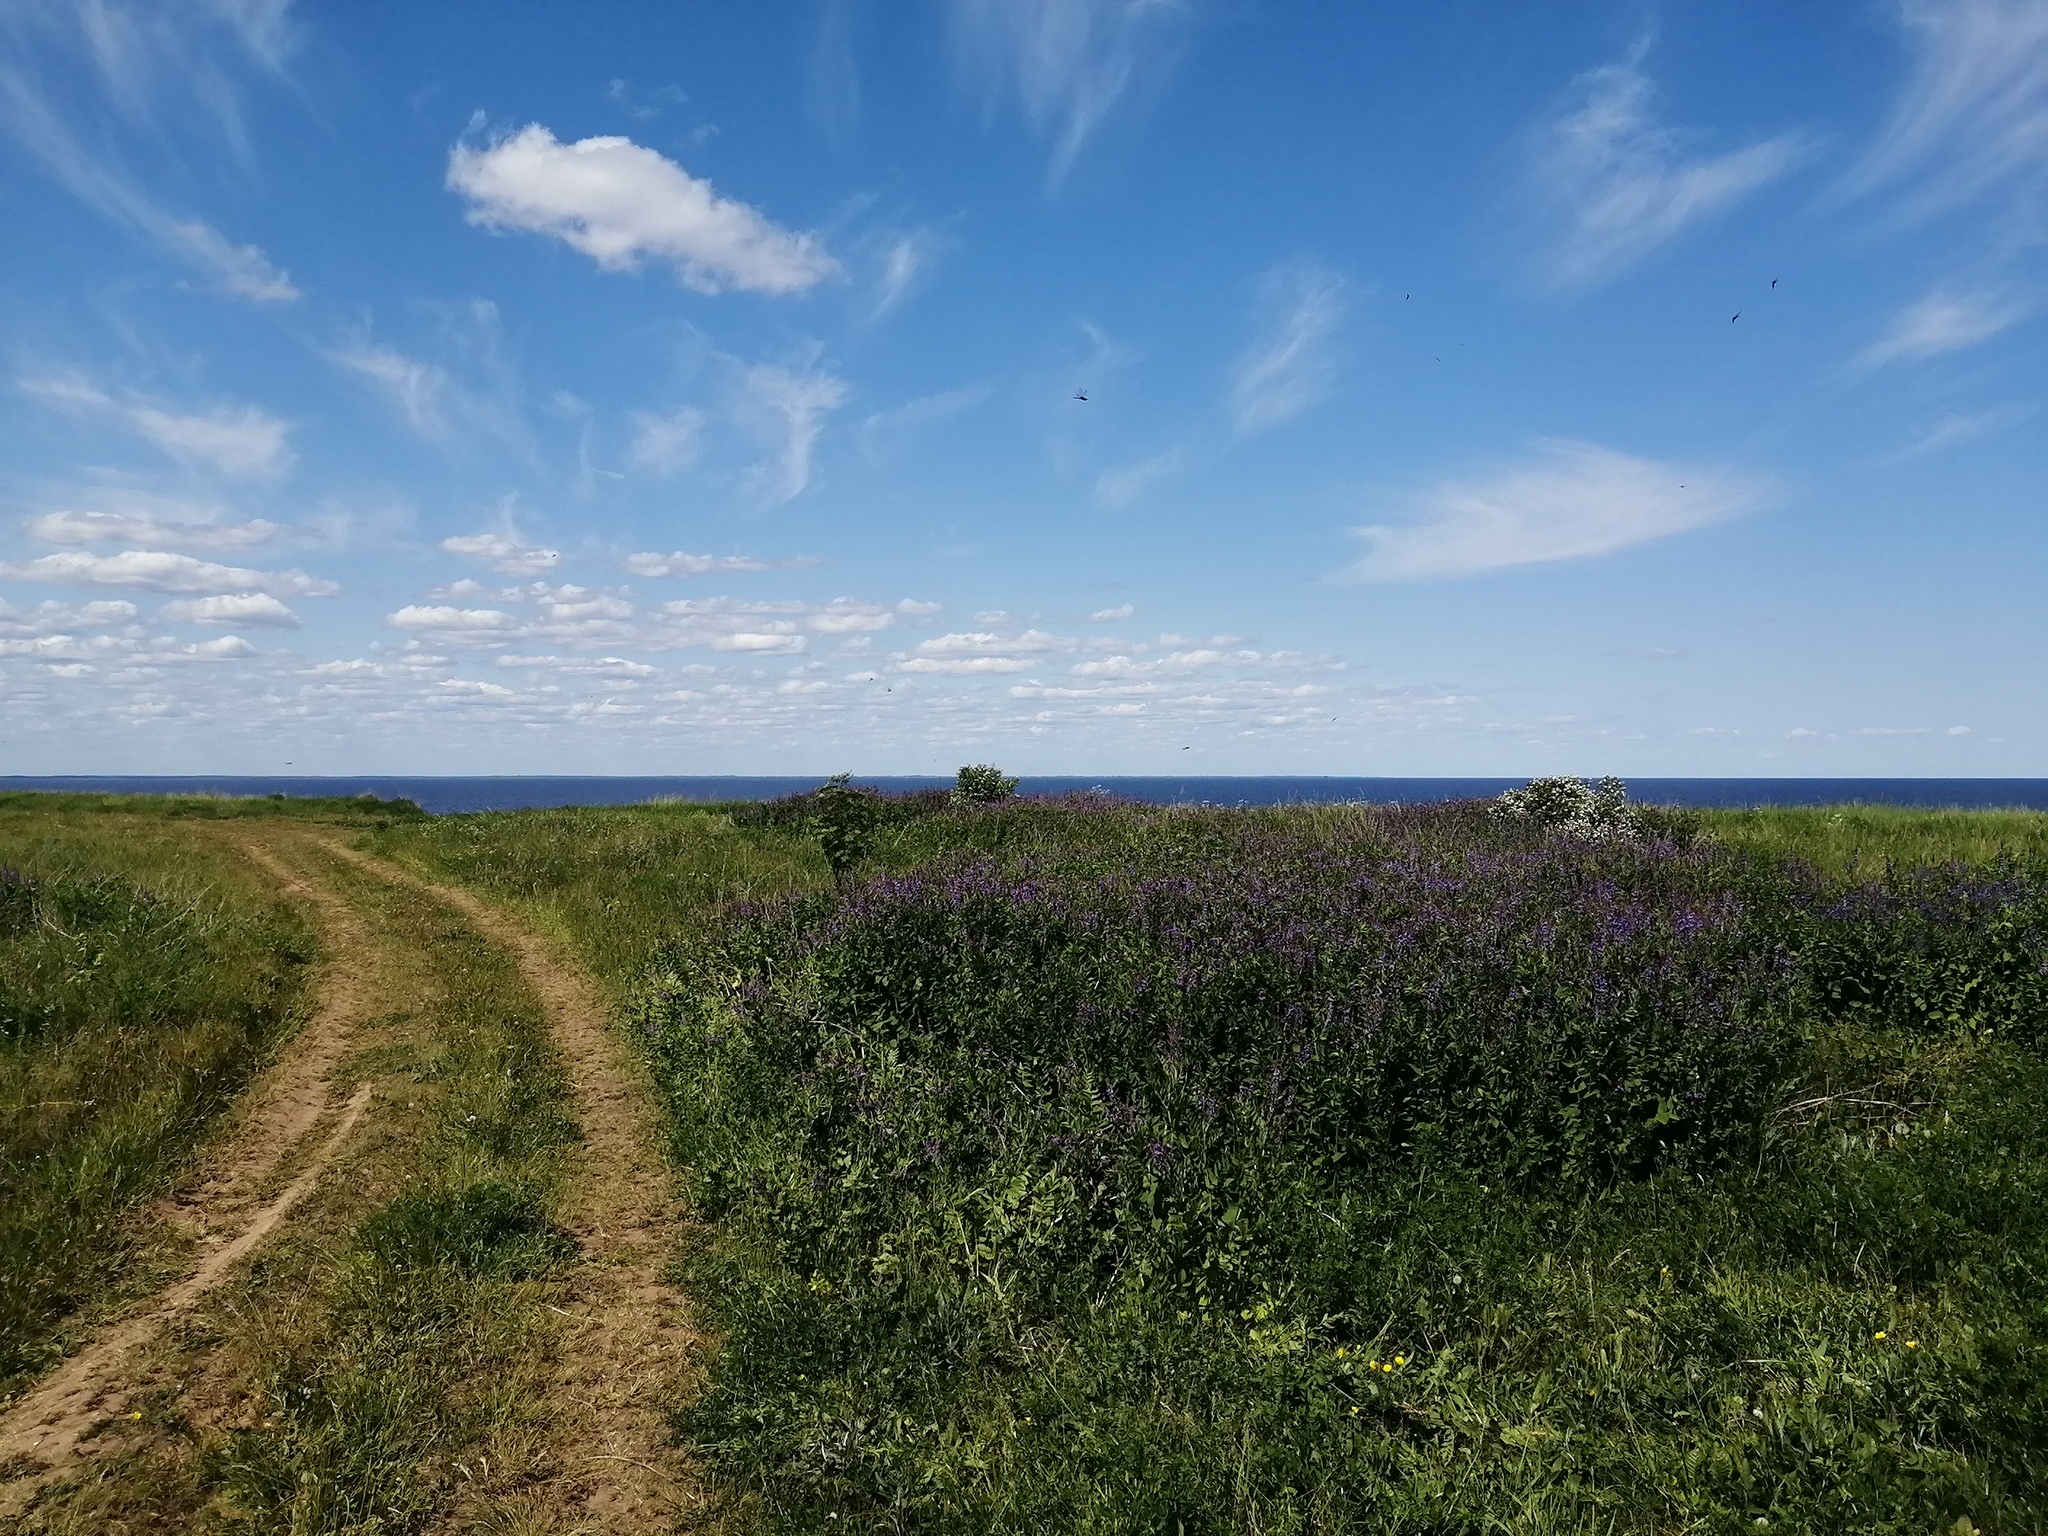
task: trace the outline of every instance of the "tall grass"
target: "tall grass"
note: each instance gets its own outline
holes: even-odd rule
[[[822,886],[830,879],[823,857],[800,827],[742,832],[724,808],[677,803],[651,805],[500,812],[396,822],[371,836],[369,846],[434,878],[455,881],[516,906],[568,941],[601,978],[616,986],[637,972],[659,945],[699,926],[724,902]]]
[[[0,802],[0,1390],[49,1362],[65,1317],[104,1296],[121,1292],[149,1256],[149,1245],[125,1215],[166,1185],[204,1129],[296,1022],[303,972],[314,946],[304,923],[234,856],[159,822],[107,818],[25,795]]]

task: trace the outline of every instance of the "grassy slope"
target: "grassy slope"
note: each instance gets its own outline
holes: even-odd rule
[[[148,815],[109,816],[89,797],[0,796],[0,865],[16,870],[36,895],[13,902],[18,921],[0,935],[0,1390],[50,1359],[67,1314],[146,1282],[167,1251],[164,1234],[143,1231],[122,1217],[165,1186],[209,1123],[293,1026],[313,936],[247,863],[185,828]]]

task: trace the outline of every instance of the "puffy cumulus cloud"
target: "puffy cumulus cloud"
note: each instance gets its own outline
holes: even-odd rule
[[[936,602],[904,598],[895,605],[895,612],[910,617],[928,617],[944,611],[943,605]]]
[[[916,650],[921,656],[943,656],[1009,654],[1039,654],[1072,651],[1079,648],[1080,642],[1072,638],[1037,629],[1028,629],[1016,635],[1004,635],[993,631],[954,632],[932,638],[920,643]]]
[[[14,639],[0,640],[0,656],[27,657],[39,660],[84,661],[105,664],[115,662],[148,666],[230,661],[258,656],[257,648],[235,635],[181,646],[166,638],[147,644],[132,636],[80,636],[60,634],[29,640]]]
[[[1159,657],[1135,657],[1120,654],[1075,664],[1069,670],[1075,677],[1129,679],[1184,676],[1224,667],[1255,668],[1289,667],[1303,663],[1308,659],[1299,653],[1287,652],[1266,653],[1248,649],[1229,651],[1214,649],[1177,650]]]
[[[431,632],[444,635],[507,634],[520,628],[512,614],[497,609],[465,609],[447,605],[407,605],[388,615],[386,622],[399,630]]]
[[[650,578],[689,577],[718,574],[759,572],[768,570],[813,567],[823,563],[819,557],[803,556],[773,561],[740,555],[718,556],[677,551],[666,554],[646,552],[630,554],[624,562],[625,569],[634,575]]]
[[[98,586],[199,595],[259,592],[276,595],[329,596],[339,591],[337,584],[296,571],[270,572],[221,565],[181,554],[155,550],[130,550],[103,556],[75,550],[22,562],[0,562],[0,578],[71,586]]]
[[[122,600],[103,600],[74,605],[45,600],[32,609],[19,609],[0,598],[0,635],[36,635],[83,628],[93,628],[130,623],[137,617],[138,610],[133,603]]]
[[[1654,86],[1631,62],[1592,70],[1575,81],[1576,106],[1537,134],[1531,166],[1531,195],[1550,233],[1543,275],[1557,288],[1586,287],[1616,276],[1696,224],[1723,215],[1755,191],[1787,174],[1805,155],[1805,144],[1795,135],[1777,136],[1716,157],[1688,159],[1679,135],[1656,121],[1652,113]]]
[[[628,454],[635,466],[658,475],[671,474],[689,466],[699,456],[706,415],[702,410],[687,407],[666,413],[636,411],[631,415],[635,434]]]
[[[298,615],[275,597],[264,593],[237,593],[174,601],[159,609],[159,616],[166,621],[213,625],[238,625],[296,629],[300,622]]]
[[[1371,553],[1341,574],[1350,579],[1369,582],[1457,577],[1500,568],[1599,556],[1740,516],[1769,502],[1773,493],[1768,482],[1740,473],[1681,466],[1579,442],[1548,441],[1529,458],[1476,480],[1445,482],[1412,501],[1405,524],[1368,526],[1357,531],[1371,544]]]
[[[156,548],[223,549],[247,548],[270,541],[281,531],[278,524],[260,518],[230,525],[203,521],[161,521],[152,516],[100,511],[59,510],[36,515],[27,522],[30,535],[42,543],[77,546],[99,543],[116,543]]]
[[[1916,361],[1978,345],[2025,319],[2031,307],[2025,302],[2000,291],[1960,295],[1938,289],[1900,310],[1883,335],[1860,354],[1856,366],[1867,371],[1898,361]]]
[[[1005,656],[927,656],[919,655],[900,659],[892,663],[895,671],[916,674],[965,675],[1024,672],[1034,664],[1029,659]]]
[[[890,627],[894,621],[893,613],[883,606],[848,597],[838,597],[809,614],[806,625],[816,633],[841,634],[878,631]]]
[[[515,576],[537,576],[557,566],[563,558],[560,551],[528,544],[517,537],[494,533],[479,533],[445,538],[439,545],[443,550],[478,561],[497,573]]]
[[[1312,408],[1326,396],[1337,373],[1333,339],[1343,316],[1342,277],[1311,262],[1290,262],[1268,271],[1260,286],[1260,333],[1238,362],[1231,383],[1231,411],[1236,432],[1245,436],[1272,428]]]
[[[180,414],[140,404],[128,411],[135,430],[165,453],[189,465],[209,467],[233,478],[274,479],[286,473],[297,457],[289,448],[290,425],[252,406],[224,407],[202,414]]]
[[[840,270],[816,235],[785,230],[745,203],[719,196],[711,185],[657,152],[622,137],[593,137],[564,145],[544,126],[533,124],[484,146],[458,145],[450,153],[446,185],[467,200],[469,222],[494,230],[521,230],[555,236],[609,270],[629,270],[648,257],[671,262],[683,284],[708,295],[729,288],[772,294],[802,293]]]
[[[556,655],[532,655],[502,654],[495,663],[501,668],[542,669],[570,676],[590,676],[638,680],[659,675],[659,669],[651,665],[616,656],[585,658],[564,657]]]

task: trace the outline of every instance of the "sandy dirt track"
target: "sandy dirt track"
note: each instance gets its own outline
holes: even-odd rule
[[[201,1253],[193,1270],[110,1324],[64,1363],[0,1411],[0,1460],[18,1458],[45,1466],[41,1473],[12,1481],[0,1490],[0,1515],[15,1512],[40,1488],[80,1459],[91,1431],[127,1410],[131,1356],[226,1277],[236,1262],[256,1247],[315,1186],[348,1139],[370,1098],[367,1085],[340,1105],[329,1080],[348,1049],[354,1029],[370,1016],[378,999],[362,963],[373,941],[365,925],[344,900],[288,867],[263,843],[241,835],[236,845],[292,895],[315,908],[323,931],[324,958],[313,984],[317,1010],[283,1057],[250,1088],[242,1118],[199,1182],[166,1198],[160,1213],[200,1232]],[[304,1167],[283,1189],[260,1203],[253,1197],[264,1181],[333,1110],[339,1116]]]

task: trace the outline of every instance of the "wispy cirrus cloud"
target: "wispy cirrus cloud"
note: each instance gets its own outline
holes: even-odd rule
[[[1341,276],[1312,262],[1298,261],[1280,264],[1265,275],[1259,290],[1260,334],[1238,361],[1232,375],[1230,404],[1234,428],[1240,437],[1272,428],[1313,407],[1326,396],[1336,374],[1333,338],[1343,314]]]
[[[628,453],[636,467],[658,475],[672,474],[691,465],[699,455],[706,419],[705,413],[697,408],[685,407],[666,413],[637,411],[632,414],[634,437]]]
[[[446,184],[469,202],[469,221],[490,230],[523,230],[557,237],[607,270],[631,270],[645,257],[670,261],[684,285],[708,294],[731,288],[773,294],[802,293],[840,270],[816,235],[785,230],[749,205],[725,197],[660,153],[621,137],[593,137],[565,145],[537,123],[481,147],[460,143],[450,152]]]
[[[394,405],[414,432],[446,450],[472,437],[490,437],[527,454],[531,449],[520,406],[520,381],[502,353],[502,325],[496,305],[486,300],[475,300],[441,310],[443,354],[463,365],[465,377],[460,379],[447,367],[359,334],[324,354],[330,362],[364,382]]]
[[[1880,462],[1899,463],[1930,455],[2005,429],[2034,414],[2034,406],[2023,403],[2010,403],[1975,413],[1955,413],[1944,416],[1920,437]]]
[[[1171,67],[1181,47],[1192,11],[1182,0],[950,0],[951,28],[956,59],[992,102],[1013,91],[1031,128],[1050,142],[1049,180],[1059,182],[1122,98]]]
[[[58,184],[109,219],[130,228],[208,276],[218,290],[258,303],[291,302],[301,291],[257,245],[233,242],[206,221],[165,209],[123,164],[112,144],[89,149],[80,129],[43,86],[52,66],[83,59],[101,92],[100,126],[120,124],[136,145],[158,153],[170,140],[164,115],[168,102],[189,102],[199,106],[240,159],[249,158],[234,65],[254,61],[268,74],[279,75],[292,39],[288,5],[272,0],[216,0],[210,5],[123,4],[116,0],[69,3],[18,3],[0,7],[0,126],[35,157]]]
[[[1753,476],[1638,457],[1589,443],[1546,440],[1529,457],[1472,480],[1446,481],[1408,501],[1403,522],[1359,528],[1372,552],[1340,574],[1353,582],[1386,582],[1460,577],[1503,568],[1601,556],[1737,517],[1767,504],[1774,491],[1768,482]]]
[[[1841,185],[1841,196],[1858,198],[1888,187],[1903,188],[1907,212],[1922,216],[1975,201],[2006,185],[2048,180],[2048,7],[2035,0],[1902,0],[1897,10],[1915,52],[1911,73],[1881,134]]]
[[[1978,345],[2027,318],[2031,305],[2006,292],[1953,293],[1937,289],[1897,312],[1884,334],[1858,355],[1857,367],[1866,372],[1896,361],[1916,361]]]
[[[764,364],[745,368],[734,408],[738,417],[770,451],[770,457],[755,466],[749,475],[751,490],[770,505],[788,502],[811,485],[815,450],[827,416],[847,401],[848,389],[842,380],[812,365],[796,369]]]
[[[209,468],[235,479],[275,479],[286,473],[297,458],[289,446],[290,424],[252,405],[221,404],[202,412],[180,412],[134,394],[118,399],[80,373],[22,379],[20,389],[53,408],[78,416],[102,416],[115,419],[171,457],[191,467]]]
[[[1691,227],[1726,213],[1753,192],[1788,173],[1806,153],[1799,135],[1780,135],[1716,157],[1688,158],[1682,135],[1657,121],[1653,111],[1655,87],[1633,60],[1588,71],[1573,84],[1574,106],[1539,129],[1532,146],[1530,192],[1548,240],[1540,275],[1560,290],[1589,287],[1619,275]]]

